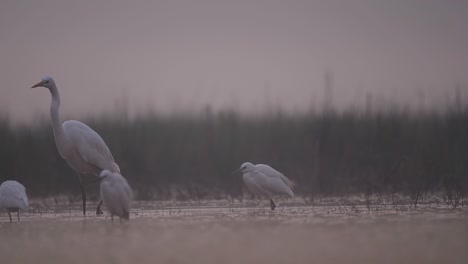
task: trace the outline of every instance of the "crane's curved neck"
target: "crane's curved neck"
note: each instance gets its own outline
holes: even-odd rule
[[[49,89],[52,97],[52,100],[50,108],[50,112],[54,133],[56,136],[64,131],[63,130],[60,120],[59,115],[60,102],[60,98],[58,90],[54,82]]]

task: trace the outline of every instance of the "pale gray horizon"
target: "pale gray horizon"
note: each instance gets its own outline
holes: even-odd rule
[[[243,113],[257,113],[273,106],[289,112],[302,112],[312,107],[318,109],[323,105],[324,91],[324,75],[327,70],[333,74],[333,104],[339,108],[359,107],[365,103],[366,94],[371,94],[377,104],[396,103],[412,107],[445,107],[453,96],[456,86],[468,91],[468,1],[408,0],[257,1],[142,1],[57,1],[19,1],[7,0],[1,2],[0,15],[0,112],[14,122],[28,123],[40,116],[47,116],[50,102],[50,94],[45,89],[29,89],[45,75],[53,76],[58,85],[62,100],[61,117],[79,118],[109,114],[126,105],[132,115],[151,110],[164,113],[202,109],[209,104],[214,111],[233,108]]]

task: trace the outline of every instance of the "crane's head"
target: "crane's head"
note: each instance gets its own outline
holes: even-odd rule
[[[50,89],[53,85],[54,87],[55,83],[52,77],[44,77],[40,82],[32,86],[31,88],[42,87],[43,87]]]
[[[239,169],[232,173],[234,174],[238,172],[240,172],[244,173],[254,171],[255,167],[255,165],[249,162],[244,162],[246,163],[243,163]]]

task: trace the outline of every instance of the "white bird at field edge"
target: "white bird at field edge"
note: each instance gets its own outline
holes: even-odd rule
[[[133,193],[127,181],[124,177],[117,173],[113,173],[108,170],[103,170],[100,175],[100,181],[101,179],[100,187],[101,197],[103,200],[105,206],[110,213],[113,222],[113,215],[119,216],[120,220],[124,219],[129,220],[130,209]]]
[[[273,196],[278,195],[286,195],[292,198],[295,196],[292,190],[294,183],[280,172],[274,169],[268,165],[262,164],[257,164],[255,165],[249,162],[244,162],[238,170],[233,173],[242,172],[243,174],[243,179],[247,189],[256,195],[261,196],[267,196],[270,200],[270,205],[272,211],[277,207],[273,200]]]
[[[11,223],[12,221],[11,212],[17,212],[18,223],[20,221],[19,210],[26,210],[29,206],[28,198],[26,194],[26,189],[23,185],[16,181],[9,180],[4,182],[0,185],[0,208],[6,209]]]
[[[83,215],[86,215],[86,195],[82,181],[82,175],[90,175],[99,176],[102,170],[110,170],[111,172],[120,173],[120,169],[113,157],[109,149],[99,134],[83,123],[75,120],[70,120],[66,121],[61,124],[59,116],[60,98],[57,87],[53,78],[49,77],[45,77],[38,83],[30,88],[41,87],[49,88],[52,98],[50,108],[50,112],[54,136],[58,151],[61,156],[77,174],[80,185],[80,189],[82,194],[83,208]],[[97,215],[102,214],[101,208],[102,200],[98,204],[96,211]]]

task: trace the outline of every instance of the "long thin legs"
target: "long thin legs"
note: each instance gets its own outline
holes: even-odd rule
[[[81,174],[77,174],[78,180],[79,180],[80,188],[82,194],[83,210],[83,214],[85,217],[86,213],[86,194],[83,186],[82,179],[80,175]]]
[[[101,209],[101,207],[103,202],[101,199],[96,209],[96,215],[102,215],[103,213]]]
[[[271,210],[275,210],[276,206],[276,205],[272,199],[270,199],[270,204]]]
[[[80,185],[80,189],[82,194],[83,206],[83,215],[86,215],[86,203],[87,199],[83,183],[83,180],[81,175],[77,173],[78,180]],[[101,207],[103,202],[101,199],[96,209],[96,215],[102,215],[103,213],[101,209]]]
[[[6,210],[8,214],[10,222],[12,222],[12,220],[11,213],[16,211],[17,215],[18,222],[20,221],[19,210],[20,209],[11,208],[7,208]]]

